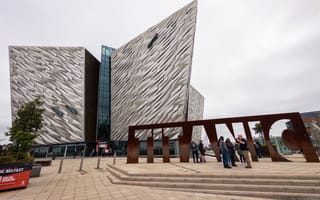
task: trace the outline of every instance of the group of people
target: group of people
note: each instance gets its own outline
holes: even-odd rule
[[[190,147],[193,159],[193,162],[196,163],[202,162],[206,162],[205,155],[205,148],[202,140],[200,140],[199,144],[197,144],[193,141],[191,142]],[[200,161],[199,158],[199,152],[200,154]]]
[[[241,163],[246,163],[246,168],[252,168],[251,160],[250,159],[249,154],[249,150],[247,141],[240,133],[237,138],[233,138],[235,139],[235,143],[234,145],[228,137],[225,141],[223,136],[219,137],[218,144],[222,157],[224,168],[232,168],[232,166],[236,167],[237,166],[235,162],[236,160],[236,154],[235,152],[237,151]]]
[[[240,134],[235,139],[234,137],[235,143],[231,142],[230,138],[226,138],[225,140],[223,136],[221,136],[218,141],[217,144],[220,150],[220,154],[222,155],[222,159],[224,168],[228,168],[237,167],[236,162],[240,160],[240,162],[246,164],[245,168],[252,168],[252,166],[249,154],[249,148],[247,140]],[[206,162],[205,155],[205,149],[203,143],[202,139],[197,145],[194,141],[191,142],[190,147],[192,155],[193,161],[194,163],[205,162]],[[262,150],[261,145],[258,140],[254,141],[254,145],[257,153],[257,155],[260,159],[262,156]],[[239,160],[236,154],[236,151],[239,157]]]

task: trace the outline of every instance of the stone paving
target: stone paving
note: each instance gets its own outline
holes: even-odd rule
[[[106,170],[106,164],[113,164],[113,158],[101,158],[100,169],[95,169],[97,165],[97,158],[85,158],[81,172],[79,169],[81,159],[65,159],[63,165],[62,172],[58,175],[58,171],[60,160],[58,159],[53,161],[51,166],[41,168],[41,177],[31,178],[29,185],[26,189],[22,189],[0,192],[0,200],[16,200],[21,199],[25,200],[38,199],[50,199],[54,200],[58,199],[65,200],[75,199],[77,200],[88,199],[92,200],[97,199],[120,199],[133,200],[150,199],[158,200],[166,199],[173,200],[198,199],[204,200],[208,199],[227,200],[259,199],[255,198],[232,196],[228,196],[187,192],[169,191],[147,187],[119,185],[114,185],[107,179],[108,173]],[[247,169],[241,164],[234,168],[230,169],[224,169],[221,164],[209,158],[207,162],[197,164],[191,163],[179,163],[177,159],[172,159],[170,163],[161,163],[161,159],[155,159],[155,163],[149,164],[145,163],[147,159],[139,159],[143,163],[135,164],[126,164],[126,158],[117,158],[116,162],[116,166],[131,173],[155,173],[159,174],[164,173],[168,174],[172,173],[195,174],[253,174],[288,175],[292,174],[310,176],[320,176],[320,163],[307,163],[298,158],[293,162],[287,163],[271,162],[265,158],[262,161],[253,163],[253,169]]]

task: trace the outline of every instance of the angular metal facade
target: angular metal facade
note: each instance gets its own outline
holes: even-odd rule
[[[187,121],[189,91],[194,40],[196,24],[197,4],[197,0],[189,4],[158,24],[152,27],[115,51],[112,55],[111,82],[111,132],[111,140],[127,140],[128,126],[141,124],[152,123]],[[176,130],[167,130],[166,133],[170,139],[175,139],[180,132]],[[140,132],[137,137],[146,137],[146,133]]]
[[[83,47],[25,47],[13,46],[9,48],[10,66],[11,88],[11,97],[12,119],[14,120],[17,110],[25,103],[33,100],[39,96],[44,103],[43,107],[45,110],[43,114],[43,127],[40,135],[35,139],[35,143],[44,145],[49,144],[72,143],[87,141],[95,141],[95,129],[95,120],[93,125],[90,121],[96,119],[97,95],[97,89],[99,69],[99,62],[89,53]]]
[[[202,120],[203,119],[204,103],[204,98],[194,87],[190,85],[189,95],[188,112],[188,121],[198,120]],[[192,140],[196,142],[197,144],[201,139],[202,127],[200,126],[194,126],[193,129],[192,136]]]

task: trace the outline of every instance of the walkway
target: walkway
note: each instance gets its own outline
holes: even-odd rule
[[[0,199],[9,200],[16,200],[21,199],[26,200],[37,199],[41,200],[46,199],[50,199],[55,200],[59,199],[68,200],[75,199],[77,200],[88,199],[92,200],[97,199],[120,199],[133,200],[150,199],[159,200],[168,199],[173,200],[198,199],[204,200],[208,199],[227,200],[241,200],[259,199],[253,198],[234,196],[228,196],[211,194],[188,192],[172,191],[147,187],[124,185],[113,185],[107,177],[109,173],[106,169],[107,164],[113,165],[113,158],[101,158],[100,169],[95,169],[97,165],[97,158],[85,158],[83,166],[83,171],[79,171],[80,159],[65,159],[63,165],[61,174],[58,174],[60,160],[54,160],[51,166],[42,168],[40,177],[35,178],[31,178],[28,188],[23,189],[0,192]],[[191,163],[179,163],[177,159],[171,159],[172,163],[162,163],[160,159],[155,159],[155,163],[149,164],[145,163],[145,159],[140,160],[144,163],[134,164],[126,164],[126,158],[118,158],[116,162],[116,167],[130,173],[163,174],[182,174],[186,175],[200,174],[204,175],[215,174],[244,174],[258,175],[262,174],[267,175],[282,175],[320,176],[320,163],[307,163],[302,161],[287,163],[277,163],[266,160],[253,163],[253,169],[246,169],[243,165],[239,164],[239,166],[232,169],[224,169],[221,164],[211,159],[206,163],[201,163],[197,164]]]

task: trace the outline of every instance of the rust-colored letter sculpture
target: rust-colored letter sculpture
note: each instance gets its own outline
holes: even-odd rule
[[[277,153],[273,148],[270,139],[269,132],[272,126],[276,121],[284,119],[289,119],[292,125],[292,129],[287,129],[282,132],[282,138],[287,147],[296,150],[301,150],[304,154],[307,162],[319,162],[319,159],[307,133],[300,115],[299,113],[285,113],[283,114],[262,115],[254,116],[239,117],[193,121],[156,124],[142,125],[130,126],[128,136],[127,163],[138,163],[139,151],[139,140],[135,136],[135,130],[152,129],[150,130],[162,128],[163,162],[170,162],[169,148],[168,136],[164,136],[163,129],[168,128],[182,127],[183,134],[178,137],[179,144],[180,162],[189,162],[190,146],[192,135],[192,130],[193,126],[203,126],[206,132],[215,154],[217,161],[221,161],[219,150],[217,143],[217,134],[215,126],[217,124],[225,124],[233,136],[234,138],[235,136],[232,123],[242,123],[244,128],[245,133],[250,149],[251,154],[253,161],[258,161],[248,122],[260,121],[263,130],[264,138],[268,148],[272,161],[284,161],[288,162],[289,160]],[[153,162],[153,133],[152,136],[148,138],[148,162]]]

